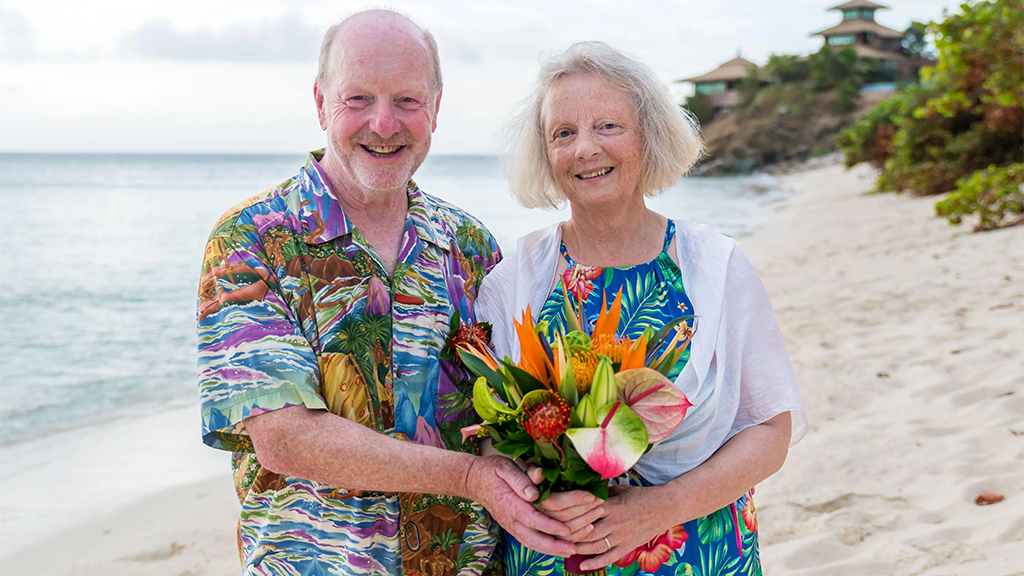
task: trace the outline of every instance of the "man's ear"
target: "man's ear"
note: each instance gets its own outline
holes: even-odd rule
[[[432,127],[431,132],[436,131],[437,123],[437,118],[440,106],[440,104],[443,92],[443,86],[439,89],[434,106],[434,113],[432,123]]]
[[[313,89],[313,93],[319,121],[321,129],[326,131],[327,125],[326,114],[324,108],[324,95],[317,82],[314,82]]]

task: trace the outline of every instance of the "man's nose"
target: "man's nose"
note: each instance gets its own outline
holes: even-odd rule
[[[378,101],[374,107],[373,114],[370,120],[369,127],[374,134],[384,139],[389,138],[401,130],[401,126],[394,114],[393,105],[390,101]]]

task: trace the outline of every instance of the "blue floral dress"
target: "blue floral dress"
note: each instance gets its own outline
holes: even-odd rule
[[[622,290],[622,307],[617,336],[638,338],[649,326],[656,330],[678,317],[694,315],[693,307],[685,291],[680,271],[669,252],[675,232],[674,221],[668,220],[663,250],[650,262],[623,268],[583,266],[573,261],[562,242],[560,250],[568,265],[563,278],[542,307],[538,320],[547,321],[551,335],[565,330],[564,301],[567,296],[576,309],[582,308],[586,323],[595,324],[604,300],[610,302]],[[657,536],[608,567],[610,576],[631,576],[635,574],[652,574],[660,576],[760,576],[762,572],[760,564],[755,509],[750,490],[734,503],[711,514],[676,526]],[[511,534],[504,533],[504,555],[505,571],[508,576],[558,576],[564,573],[562,559],[536,552],[521,545]],[[673,368],[669,376],[674,379],[690,359],[688,348]],[[646,486],[651,484],[632,472],[630,484]],[[695,321],[691,318],[685,321],[692,330]]]

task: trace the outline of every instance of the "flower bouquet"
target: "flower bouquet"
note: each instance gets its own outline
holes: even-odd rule
[[[460,325],[450,333],[446,349],[477,375],[472,394],[473,406],[483,423],[463,429],[464,439],[473,435],[491,438],[495,449],[541,469],[544,480],[538,486],[541,502],[552,492],[584,489],[605,500],[608,496],[608,480],[625,474],[653,444],[663,440],[679,425],[691,403],[667,376],[694,336],[684,317],[674,320],[657,331],[650,327],[637,339],[615,337],[621,314],[621,290],[609,308],[604,300],[597,320],[592,329],[565,299],[567,330],[549,337],[546,322],[535,326],[529,307],[514,325],[521,349],[519,362],[495,356],[487,342],[490,326],[482,324]],[[573,556],[565,561],[565,573],[580,573],[579,564],[585,557]]]

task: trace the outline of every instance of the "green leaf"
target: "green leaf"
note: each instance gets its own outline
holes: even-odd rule
[[[518,384],[520,390],[524,396],[533,391],[538,390],[546,390],[547,388],[540,382],[530,374],[517,366],[510,360],[506,358],[502,360],[504,366],[511,374]]]
[[[475,356],[464,351],[459,350],[459,356],[465,366],[478,376],[485,378],[487,382],[498,394],[503,401],[508,402],[508,398],[505,392],[505,387],[501,377],[498,373],[493,370],[484,362]]]

